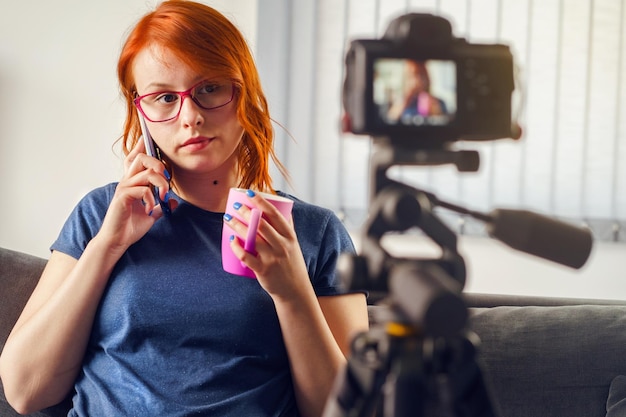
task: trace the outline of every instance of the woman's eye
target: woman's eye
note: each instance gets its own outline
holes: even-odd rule
[[[156,102],[163,104],[170,104],[176,102],[178,99],[178,95],[173,93],[165,93],[158,95],[155,99]]]
[[[220,86],[216,84],[204,84],[200,86],[199,86],[197,90],[196,91],[197,94],[211,94],[215,93],[219,90]]]

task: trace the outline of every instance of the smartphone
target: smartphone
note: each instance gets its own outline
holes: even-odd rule
[[[160,160],[161,159],[154,142],[149,132],[149,131],[144,117],[139,110],[138,113],[142,134],[143,140],[145,145],[146,153],[149,156],[154,157]],[[159,193],[158,187],[151,186],[152,191],[155,199],[161,207],[164,215],[169,216],[171,212],[169,205],[160,198]]]

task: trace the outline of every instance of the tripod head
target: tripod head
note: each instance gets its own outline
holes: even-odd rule
[[[391,299],[400,304],[407,298],[407,303],[397,313],[404,312],[410,320],[438,334],[447,334],[459,331],[464,325],[466,314],[460,295],[466,279],[465,263],[457,248],[457,236],[432,212],[437,200],[434,195],[408,186],[387,177],[387,170],[393,165],[454,163],[468,169],[478,169],[478,155],[474,152],[459,153],[443,149],[414,151],[393,146],[383,138],[377,138],[371,164],[371,196],[370,215],[364,226],[361,255],[341,257],[338,267],[344,285],[352,290],[368,290],[371,302],[378,302],[391,293]],[[385,250],[381,242],[384,235],[390,232],[402,232],[414,227],[422,230],[441,248],[441,256],[436,259],[401,259],[393,257]],[[446,313],[444,318],[439,313]]]
[[[479,154],[475,151],[453,150],[446,147],[416,148],[397,143],[385,137],[374,137],[370,169],[370,210],[368,219],[364,222],[360,254],[356,256],[346,255],[340,259],[338,269],[343,283],[349,290],[365,290],[369,292],[371,301],[376,302],[390,295],[392,300],[402,300],[411,292],[411,304],[400,308],[405,311],[413,311],[418,300],[423,305],[423,296],[430,293],[424,288],[409,290],[406,286],[421,282],[432,288],[436,281],[441,287],[433,297],[458,295],[462,292],[466,279],[465,263],[458,251],[457,235],[433,212],[436,207],[447,209],[476,219],[485,223],[490,236],[517,250],[573,268],[580,268],[585,264],[591,252],[593,240],[592,232],[587,227],[579,227],[525,210],[507,209],[496,209],[488,213],[480,213],[439,199],[435,194],[406,185],[388,177],[387,172],[394,165],[434,165],[453,164],[462,172],[477,171],[479,166]],[[388,233],[405,231],[412,228],[418,228],[441,249],[441,255],[437,258],[397,258],[390,255],[382,244],[382,238]],[[418,275],[432,278],[410,279],[397,279],[397,275],[407,276]],[[423,318],[419,318],[419,325],[424,327]]]

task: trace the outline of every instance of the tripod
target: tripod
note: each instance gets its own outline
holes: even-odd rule
[[[475,171],[478,167],[478,154],[470,151],[457,152],[444,149],[418,150],[393,146],[384,138],[375,138],[371,169],[372,201],[360,255],[342,257],[338,266],[342,281],[350,290],[367,289],[373,302],[380,302],[371,309],[378,313],[381,325],[353,339],[352,350],[345,373],[339,376],[323,417],[394,417],[417,416],[468,417],[493,417],[497,415],[492,404],[480,369],[475,359],[478,338],[466,329],[468,311],[461,296],[466,274],[465,264],[457,249],[457,236],[431,211],[438,201],[434,195],[387,178],[388,167],[399,164],[428,165],[454,163],[460,171]],[[434,259],[400,259],[390,256],[380,243],[386,232],[406,230],[417,226],[441,248],[441,257]]]
[[[388,417],[423,416],[461,417],[492,417],[497,415],[492,406],[480,369],[474,360],[476,343],[471,334],[445,338],[425,337],[413,326],[391,322],[383,329],[376,329],[358,336],[353,341],[353,354],[349,360],[346,372],[337,381],[335,392],[336,396],[327,405],[324,416],[370,417],[374,415]]]

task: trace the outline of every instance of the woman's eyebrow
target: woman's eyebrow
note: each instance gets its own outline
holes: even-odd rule
[[[184,91],[186,88],[179,90],[173,86],[174,85],[169,83],[165,82],[154,81],[156,82],[151,82],[145,86],[146,90],[154,89],[156,91]],[[195,85],[203,81],[211,82],[216,79],[216,77],[210,78],[202,77],[198,77],[192,81],[191,85]]]
[[[173,85],[165,83],[157,82],[152,82],[145,86],[146,91],[147,90],[152,89],[158,90],[156,89],[165,90],[176,90],[171,86]]]

